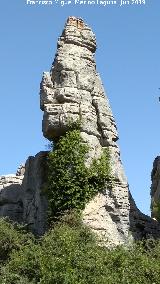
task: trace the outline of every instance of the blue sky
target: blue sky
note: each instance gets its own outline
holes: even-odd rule
[[[132,194],[138,206],[144,213],[149,214],[150,200],[150,177],[153,160],[160,152],[160,133],[159,129],[160,113],[160,103],[158,102],[160,82],[160,63],[159,59],[160,45],[160,0],[146,0],[146,5],[134,4],[119,6],[120,0],[117,0],[117,5],[84,5],[74,4],[73,0],[70,5],[66,4],[62,7],[58,1],[52,5],[27,5],[25,0],[0,0],[0,32],[1,36],[0,53],[0,60],[1,64],[0,73],[1,90],[0,95],[1,100],[0,123],[0,175],[16,172],[18,165],[26,160],[29,155],[33,155],[42,150],[46,150],[47,141],[43,137],[41,129],[42,113],[39,107],[39,86],[43,70],[48,72],[55,55],[57,39],[61,33],[65,22],[69,15],[82,17],[92,28],[96,35],[98,48],[96,53],[97,69],[100,73],[108,96],[117,125],[120,139],[119,143],[121,151],[121,156]]]

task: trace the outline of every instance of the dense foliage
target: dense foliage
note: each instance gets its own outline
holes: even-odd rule
[[[153,242],[148,245],[141,242],[134,245],[130,248],[117,247],[116,249],[110,250],[106,248],[98,246],[95,238],[86,227],[82,225],[79,217],[72,213],[72,214],[63,217],[59,223],[53,228],[40,240],[33,240],[29,235],[22,233],[4,220],[0,224],[0,232],[6,231],[3,237],[3,242],[0,243],[0,250],[11,245],[8,236],[12,235],[12,242],[17,245],[11,250],[6,260],[1,263],[1,270],[0,283],[3,284],[54,284],[130,284],[159,284],[160,274],[160,242]],[[26,242],[23,242],[24,238],[26,238]]]
[[[8,259],[9,255],[11,254],[13,250],[17,250],[24,244],[29,243],[33,240],[33,236],[25,231],[23,227],[17,224],[14,224],[14,227],[10,220],[8,219],[0,218],[0,263],[3,262]]]
[[[98,160],[94,159],[92,163],[89,168],[85,166],[85,161],[89,148],[89,147],[82,139],[80,134],[80,130],[72,128],[65,134],[67,135],[62,136],[56,144],[54,144],[54,150],[49,153],[48,162],[48,181],[46,185],[46,192],[48,196],[49,204],[49,215],[54,216],[66,210],[75,208],[78,209],[83,209],[87,201],[89,201],[95,194],[104,189],[106,182],[110,183],[111,179],[109,160],[109,154],[106,150]]]
[[[152,208],[151,209],[154,216],[155,219],[156,217],[156,220],[160,222],[160,201],[156,201],[158,202],[154,201],[152,205]]]

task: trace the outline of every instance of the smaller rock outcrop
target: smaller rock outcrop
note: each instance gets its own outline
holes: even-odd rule
[[[46,178],[46,160],[48,152],[47,151],[43,151],[39,153],[34,157],[32,156],[27,159],[25,166],[25,173],[22,185],[23,196],[22,200],[23,204],[23,222],[28,225],[28,227],[34,234],[41,235],[46,231],[47,225],[47,207],[48,205],[46,196],[45,198],[44,190]]]
[[[152,218],[154,218],[159,221],[160,221],[160,156],[157,156],[154,161],[153,164],[153,169],[151,175],[152,184],[151,185],[151,214]]]
[[[17,176],[23,176],[25,172],[25,165],[24,164],[20,164],[20,165],[17,170],[16,175]]]
[[[31,156],[27,159],[25,166],[21,164],[15,175],[8,175],[0,177],[0,216],[7,217],[16,222],[23,223],[27,225],[29,230],[31,230],[34,234],[41,235],[46,231],[47,221],[47,200],[43,193],[44,186],[45,182],[46,170],[46,162],[47,152],[44,151],[37,154],[35,157]]]
[[[7,216],[12,220],[18,222],[22,222],[23,218],[23,212],[22,193],[22,184],[24,176],[19,174],[20,175],[11,175],[1,176],[0,179],[0,216]]]

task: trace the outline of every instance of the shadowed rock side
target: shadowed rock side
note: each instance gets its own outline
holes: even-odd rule
[[[81,135],[85,141],[89,143],[90,149],[86,161],[86,165],[89,166],[93,158],[98,158],[106,147],[109,147],[111,159],[112,174],[115,181],[112,189],[104,188],[103,193],[100,193],[87,204],[83,213],[83,222],[89,226],[100,238],[106,241],[108,246],[111,246],[126,243],[131,239],[139,239],[153,237],[160,237],[160,226],[158,222],[143,214],[138,210],[128,188],[128,184],[125,175],[120,158],[120,152],[117,144],[118,136],[115,121],[99,75],[96,70],[96,65],[94,55],[96,48],[96,39],[91,29],[81,19],[73,17],[69,17],[62,34],[58,41],[57,52],[50,71],[43,74],[40,90],[40,103],[41,109],[44,113],[42,127],[44,136],[50,140],[56,140],[67,131],[68,124],[68,120],[76,121],[81,118]],[[19,169],[18,175],[1,177],[0,180],[0,216],[9,216],[11,219],[26,223],[31,230],[36,234],[42,234],[46,231],[47,209],[47,200],[43,192],[45,181],[45,165],[47,152],[41,152],[34,157],[29,157],[23,170]]]
[[[105,147],[109,147],[111,156],[112,174],[115,180],[112,190],[105,188],[103,194],[99,194],[88,204],[83,212],[83,221],[96,233],[101,237],[107,239],[111,245],[128,242],[129,232],[133,230],[134,237],[141,238],[144,234],[141,224],[156,226],[157,231],[157,223],[150,218],[141,213],[136,207],[134,202],[130,201],[127,179],[126,179],[120,158],[120,152],[117,144],[118,136],[115,121],[99,75],[96,70],[96,65],[94,55],[96,48],[96,39],[91,29],[80,19],[73,17],[69,17],[61,37],[59,38],[58,42],[56,55],[50,71],[44,73],[42,78],[40,96],[41,108],[44,112],[42,129],[44,136],[50,140],[55,139],[64,134],[67,129],[67,124],[69,119],[75,120],[81,119],[82,123],[81,130],[81,134],[85,141],[87,141],[91,149],[86,162],[88,166],[94,157],[99,157]],[[133,214],[132,219],[131,217],[131,211]],[[142,232],[138,229],[139,225]],[[132,205],[130,209],[130,202]]]
[[[1,176],[0,179],[0,216],[7,216],[14,221],[21,222],[22,222],[23,218],[23,213],[22,194],[22,189],[23,175],[18,175],[20,176],[14,175],[8,175],[4,176]]]
[[[160,156],[157,156],[154,161],[153,165],[153,169],[151,175],[152,182],[151,189],[151,216],[156,219],[160,221]]]
[[[27,225],[28,229],[32,231],[34,234],[41,235],[46,231],[47,223],[47,200],[43,193],[42,189],[44,188],[45,176],[45,167],[47,152],[40,152],[34,157],[29,157],[26,162],[25,166],[19,168],[16,175],[12,175],[4,176],[0,177],[0,216],[7,217],[16,222],[23,223]]]
[[[47,205],[48,207],[47,199],[44,194],[44,190],[46,178],[46,160],[48,152],[44,151],[39,153],[34,157],[29,157],[26,162],[25,168],[26,168],[24,177],[23,182],[23,208],[24,206],[23,213],[23,222],[28,225],[28,227],[34,234],[41,235],[46,231],[47,227]]]

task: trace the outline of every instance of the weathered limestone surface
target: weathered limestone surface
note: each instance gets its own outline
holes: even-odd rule
[[[120,151],[116,142],[118,138],[117,130],[115,121],[99,75],[96,69],[96,65],[94,56],[96,49],[96,39],[91,29],[81,19],[73,17],[69,17],[62,34],[58,41],[57,48],[57,52],[53,63],[50,72],[44,72],[40,88],[40,105],[41,109],[44,113],[42,127],[44,136],[50,140],[56,140],[67,131],[68,122],[71,118],[74,122],[81,118],[82,123],[81,128],[81,135],[85,141],[89,144],[90,150],[85,160],[88,167],[94,157],[98,158],[107,146],[110,150],[112,173],[115,179],[112,189],[104,188],[103,193],[100,193],[92,200],[87,204],[83,213],[83,222],[89,226],[102,240],[108,240],[107,245],[111,246],[126,243],[133,239],[139,239],[152,237],[156,238],[160,237],[160,226],[158,222],[145,215],[138,210],[132,197],[129,191],[128,183],[126,178],[120,158]],[[47,152],[41,152],[34,157],[29,157],[24,167],[20,167],[16,175],[7,177],[0,177],[0,216],[9,216],[11,219],[26,223],[31,230],[36,234],[42,234],[46,231],[47,208],[47,200],[43,193],[43,189],[45,185],[45,164]],[[159,183],[153,179],[152,196],[159,196],[159,187]],[[152,172],[152,178],[154,179],[156,172]]]
[[[103,194],[98,194],[86,207],[83,213],[83,221],[96,233],[101,237],[107,239],[110,244],[117,244],[127,242],[131,235],[135,238],[142,238],[143,236],[158,235],[157,223],[150,218],[141,213],[137,208],[129,192],[128,185],[120,158],[120,152],[117,144],[118,136],[115,121],[99,75],[97,72],[94,54],[96,50],[96,39],[91,29],[80,19],[73,17],[69,17],[61,37],[59,38],[56,55],[50,71],[43,74],[40,93],[40,101],[41,108],[44,112],[43,123],[42,127],[44,136],[50,140],[55,139],[64,134],[67,129],[67,124],[69,119],[75,121],[80,118],[82,121],[81,134],[85,141],[89,144],[91,149],[87,158],[88,165],[94,157],[99,157],[105,147],[109,147],[111,157],[112,173],[115,179],[114,185],[111,191],[105,187]]]
[[[46,151],[38,153],[35,157],[29,157],[26,162],[25,169],[25,173],[23,181],[23,222],[28,225],[29,229],[34,233],[40,235],[42,235],[45,231],[47,227],[47,199],[45,196],[44,192],[46,173],[46,163],[47,151]]]
[[[36,234],[40,235],[44,233],[46,229],[47,219],[47,200],[44,195],[43,191],[45,180],[45,164],[46,160],[47,152],[40,152],[34,157],[29,157],[26,162],[25,166],[20,166],[17,171],[16,175],[12,175],[4,176],[0,177],[0,216],[6,217],[7,216],[13,221],[21,223],[25,223],[32,232]]]
[[[151,175],[152,184],[151,187],[151,216],[156,219],[158,218],[160,221],[160,156],[157,156],[154,161],[153,165],[153,169]]]
[[[22,202],[22,192],[21,188],[22,188],[23,175],[18,175],[20,176],[14,175],[7,175],[5,176],[1,176],[0,179],[0,216],[7,216],[13,220],[18,222],[22,222],[23,207]]]
[[[131,193],[129,197],[130,205],[130,209],[129,213],[130,219],[129,217],[130,223],[130,230],[134,239],[151,238],[160,238],[160,223],[148,216],[142,213],[137,207],[131,195]]]

